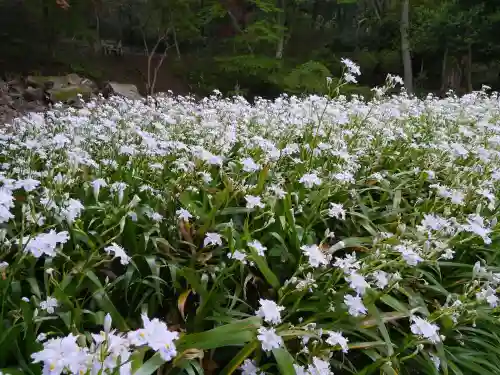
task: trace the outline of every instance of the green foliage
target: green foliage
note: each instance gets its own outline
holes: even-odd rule
[[[283,78],[283,83],[285,91],[296,94],[321,93],[327,93],[327,88],[326,83],[328,78],[332,75],[328,68],[319,62],[315,61],[309,61],[295,68]]]
[[[392,72],[393,74],[401,71],[401,55],[400,51],[396,50],[385,50],[380,51],[377,55],[377,59],[380,65],[380,69],[384,72]]]

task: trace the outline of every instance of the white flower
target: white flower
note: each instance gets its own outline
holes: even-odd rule
[[[334,266],[340,268],[345,274],[349,274],[356,271],[360,269],[360,262],[356,259],[356,255],[357,254],[354,253],[350,254],[346,254],[344,258],[335,258]]]
[[[255,362],[249,359],[245,359],[243,363],[240,368],[241,371],[241,375],[261,375],[263,374],[259,369],[255,363]]]
[[[332,176],[332,178],[342,183],[353,183],[355,182],[353,174],[348,172],[340,172],[338,173],[334,173]]]
[[[443,252],[439,258],[439,259],[450,260],[454,258],[455,253],[456,252],[449,248],[446,248],[444,252]]]
[[[346,353],[348,352],[348,339],[343,336],[341,332],[328,331],[327,333],[329,337],[326,339],[326,343],[332,346],[334,346],[339,345],[342,349],[343,352]]]
[[[8,222],[9,220],[14,218],[14,215],[8,210],[13,207],[14,207],[14,198],[11,191],[3,187],[4,188],[0,188],[0,224],[3,223]]]
[[[145,214],[147,216],[153,221],[156,222],[160,222],[163,220],[163,216],[160,214],[156,212],[152,211],[146,211]]]
[[[387,286],[389,282],[388,273],[384,271],[379,270],[375,271],[370,275],[375,279],[376,287],[382,290]]]
[[[492,308],[496,308],[498,305],[499,299],[496,295],[496,291],[490,287],[489,286],[487,287],[482,289],[480,292],[476,293],[476,299],[479,301],[487,300],[486,301],[490,306]]]
[[[257,339],[261,342],[262,348],[265,351],[270,351],[273,349],[281,347],[283,345],[283,341],[281,337],[277,335],[274,328],[270,328],[260,327],[258,331]]]
[[[222,239],[220,235],[216,233],[211,232],[207,232],[204,241],[203,246],[206,247],[212,245],[217,246],[221,246],[222,244]]]
[[[58,303],[57,299],[54,298],[49,296],[45,301],[41,301],[39,306],[41,310],[47,311],[47,313],[52,314],[54,313],[55,309],[58,305]]]
[[[112,184],[110,188],[110,191],[116,193],[118,198],[118,203],[121,204],[123,200],[124,196],[124,192],[127,187],[127,184],[123,182],[116,182]]]
[[[0,263],[0,271],[2,271],[6,269],[9,265],[10,264],[4,261],[3,261],[1,262]]]
[[[235,250],[232,254],[230,251],[227,255],[228,258],[237,260],[243,263],[244,264],[246,264],[246,254],[238,250]]]
[[[316,185],[321,185],[322,181],[321,180],[315,173],[310,173],[312,174],[306,174],[302,176],[299,180],[299,183],[301,183],[307,188],[311,188]]]
[[[313,357],[312,364],[308,366],[308,370],[310,375],[333,375],[333,372],[330,370],[330,366],[328,362],[321,359],[317,357]]]
[[[395,250],[400,253],[407,264],[411,266],[415,266],[422,262],[423,260],[420,255],[416,253],[411,245],[405,244],[402,244],[394,246],[394,250]]]
[[[206,172],[200,172],[199,174],[202,178],[204,182],[204,183],[209,184],[212,180],[212,178],[210,174]]]
[[[188,210],[182,208],[176,211],[176,213],[177,217],[181,220],[185,221],[189,221],[190,218],[192,218],[192,215],[190,214]]]
[[[74,222],[76,218],[80,217],[81,211],[85,208],[79,200],[73,199],[72,198],[70,199],[64,203],[64,207],[61,209],[61,213],[62,217],[66,219],[70,224]]]
[[[144,328],[129,332],[128,337],[131,343],[136,346],[146,345],[160,354],[163,360],[168,361],[172,360],[177,354],[175,343],[179,336],[180,335],[176,332],[169,331],[167,325],[157,319],[150,320],[144,313],[142,317]]]
[[[425,230],[429,230],[440,231],[449,228],[451,223],[447,220],[443,218],[433,214],[424,214],[424,220],[422,220],[421,225],[421,226],[425,232]]]
[[[118,153],[121,155],[134,155],[136,152],[135,148],[127,145],[124,145],[120,146]]]
[[[130,263],[131,258],[128,256],[123,247],[113,242],[110,246],[107,246],[104,250],[107,254],[113,253],[115,257],[119,258],[122,265],[126,265]]]
[[[324,265],[328,265],[331,259],[331,255],[325,255],[317,245],[313,244],[314,245],[305,245],[301,246],[302,252],[308,257],[309,263],[312,267],[316,268]]]
[[[112,318],[110,314],[109,313],[105,315],[103,327],[104,328],[104,332],[109,333],[111,330]]]
[[[424,319],[416,316],[412,316],[409,320],[413,322],[410,327],[412,333],[414,334],[430,340],[432,343],[436,343],[440,341],[439,331],[440,327],[435,324],[431,323]]]
[[[36,341],[38,342],[42,342],[46,340],[47,339],[47,335],[45,333],[41,333],[37,336]]]
[[[281,318],[280,313],[285,309],[283,306],[277,305],[274,301],[270,300],[260,299],[260,308],[256,311],[256,315],[263,318],[267,322],[273,325],[277,325],[281,323]]]
[[[334,375],[330,368],[330,366],[328,362],[317,357],[313,357],[311,364],[306,367],[295,364],[293,365],[296,375]]]
[[[248,243],[248,245],[249,247],[254,249],[257,253],[260,256],[264,256],[267,249],[266,247],[261,244],[258,240],[254,240]]]
[[[68,232],[65,231],[57,233],[53,230],[50,230],[48,233],[40,234],[33,238],[24,237],[22,241],[24,246],[24,251],[30,253],[37,258],[45,254],[50,257],[54,257],[56,254],[55,250],[58,244],[62,244],[66,243],[69,239]]]
[[[34,190],[40,185],[40,181],[29,178],[28,179],[20,180],[17,181],[15,185],[16,189],[23,188],[26,192],[30,192]]]
[[[310,375],[307,369],[303,366],[297,365],[295,362],[293,365],[295,372],[296,375]]]
[[[43,350],[32,354],[33,363],[43,362],[43,373],[50,375],[57,375],[63,372],[78,374],[79,373],[86,373],[88,370],[88,365],[91,360],[91,357],[86,350],[78,346],[77,342],[77,337],[71,334],[66,337],[51,339],[43,343]]]
[[[349,284],[350,288],[351,288],[356,291],[358,295],[362,296],[365,292],[367,288],[370,288],[370,286],[366,281],[364,277],[356,272],[351,272],[346,278]]]
[[[332,203],[330,203],[330,207],[328,211],[328,215],[331,217],[337,218],[338,219],[345,220],[346,214],[342,204]]]
[[[265,204],[261,202],[261,198],[257,196],[247,195],[245,196],[246,204],[246,208],[252,209],[256,207],[263,208],[265,207]]]
[[[441,363],[441,361],[439,357],[431,353],[429,353],[429,355],[436,369],[437,370],[439,371]]]
[[[106,181],[104,179],[100,178],[97,179],[92,181],[91,184],[91,185],[93,189],[93,194],[96,200],[98,199],[99,194],[101,187],[106,187],[107,185]]]
[[[260,165],[256,164],[252,158],[248,157],[241,160],[241,164],[243,165],[243,171],[248,172],[254,172],[260,169],[261,167]]]
[[[344,79],[346,83],[357,83],[357,80],[355,76],[350,73],[345,73],[344,75]]]
[[[483,219],[480,215],[474,214],[468,216],[467,222],[468,224],[462,226],[463,230],[473,233],[481,237],[486,245],[491,243],[491,239],[489,237],[490,232],[491,234],[491,229],[486,227]]]
[[[367,311],[366,307],[365,307],[361,298],[359,295],[353,296],[347,293],[344,297],[344,303],[347,305],[349,314],[355,317],[366,315]]]
[[[359,66],[351,60],[347,58],[341,58],[341,63],[345,65],[348,70],[350,74],[355,75],[360,75],[361,73]]]

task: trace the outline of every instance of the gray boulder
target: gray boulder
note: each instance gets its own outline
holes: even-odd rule
[[[132,84],[126,84],[114,82],[108,82],[105,88],[104,92],[106,96],[111,95],[115,95],[123,97],[128,99],[135,100],[144,100],[143,96],[140,94],[136,86]]]

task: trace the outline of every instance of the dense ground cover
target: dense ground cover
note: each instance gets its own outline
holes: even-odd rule
[[[0,247],[0,366],[6,374],[28,373],[125,374],[231,374],[500,374],[500,348],[497,289],[500,283],[500,227],[497,223],[500,170],[500,109],[498,96],[478,92],[459,98],[418,100],[401,95],[386,98],[383,91],[399,80],[389,77],[387,87],[376,89],[377,98],[369,102],[313,96],[302,99],[284,96],[274,101],[257,100],[252,106],[241,98],[223,99],[217,95],[198,101],[188,97],[159,96],[148,105],[119,99],[88,103],[84,109],[68,109],[22,118],[0,132]],[[346,80],[354,80],[357,67],[348,62]]]

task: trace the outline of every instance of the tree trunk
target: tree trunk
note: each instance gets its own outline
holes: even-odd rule
[[[409,38],[408,34],[409,24],[409,0],[402,0],[401,19],[400,23],[401,43],[401,50],[403,63],[404,73],[404,79],[405,87],[408,93],[411,94],[413,93],[413,81],[412,64],[410,46]]]
[[[181,60],[181,54],[178,42],[176,30],[176,26],[174,22],[173,21],[173,16],[171,11],[170,13],[170,24],[172,29],[172,33],[174,44],[175,47],[178,60]]]
[[[42,0],[42,15],[43,19],[44,37],[45,42],[48,55],[51,56],[53,55],[52,46],[52,27],[51,23],[49,6],[48,1],[50,0]]]
[[[472,48],[470,44],[468,46],[468,51],[465,70],[466,75],[467,91],[471,93],[473,89],[472,84]]]
[[[448,52],[448,48],[445,48],[445,49],[442,62],[441,83],[441,93],[444,94],[447,90],[447,64]]]
[[[100,22],[100,16],[97,1],[93,1],[93,6],[94,14],[96,25],[96,39],[93,46],[94,48],[94,52],[96,53],[100,51],[102,47],[101,44]]]
[[[280,35],[276,48],[276,52],[275,57],[280,60],[283,56],[285,37],[285,27],[286,15],[285,0],[278,0],[279,4],[279,7],[280,11],[278,15],[278,22],[280,29]]]

